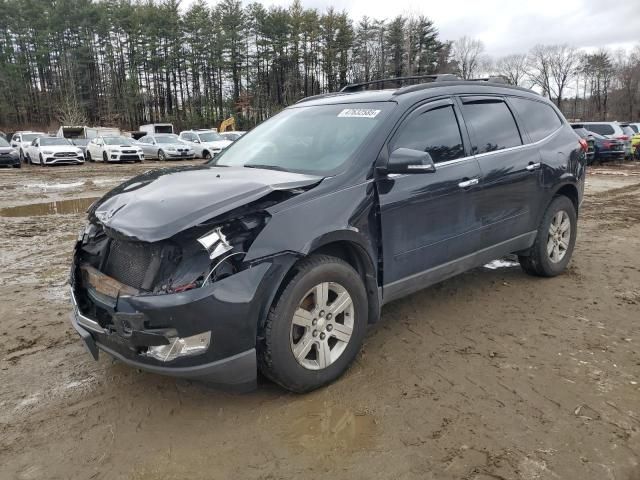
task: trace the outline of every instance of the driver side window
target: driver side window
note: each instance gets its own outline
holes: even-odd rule
[[[391,151],[401,148],[406,148],[428,152],[436,164],[464,157],[465,155],[463,143],[458,122],[452,105],[445,105],[418,114],[408,119],[400,128],[399,132],[391,145]]]

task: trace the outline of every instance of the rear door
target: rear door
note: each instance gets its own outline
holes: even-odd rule
[[[541,157],[535,145],[529,144],[520,131],[513,114],[503,96],[460,96],[462,113],[469,132],[472,151],[479,164],[482,174],[478,203],[477,207],[482,226],[480,242],[483,248],[498,246],[504,243],[507,250],[511,247],[512,241],[521,237],[525,241],[526,234],[535,229],[535,206],[541,195]]]
[[[384,296],[393,298],[420,288],[422,279],[429,283],[421,274],[473,252],[477,246],[477,233],[480,226],[476,205],[480,169],[476,160],[469,155],[459,120],[459,109],[450,98],[431,102],[417,108],[402,122],[388,146],[389,154],[400,147],[429,152],[435,163],[436,170],[432,173],[389,175],[376,180],[381,212]]]

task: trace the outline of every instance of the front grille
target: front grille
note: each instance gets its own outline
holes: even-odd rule
[[[73,152],[59,152],[54,154],[54,157],[73,157],[77,156],[77,153]]]
[[[104,268],[103,273],[125,284],[138,289],[148,289],[154,278],[146,279],[146,277],[154,257],[159,257],[161,248],[159,245],[122,241],[114,239],[111,243],[108,256]],[[145,278],[147,281],[145,286]]]
[[[135,154],[138,153],[134,150],[123,150],[122,153],[127,154]]]
[[[123,154],[120,156],[120,160],[139,160],[139,157],[136,155],[127,154]]]

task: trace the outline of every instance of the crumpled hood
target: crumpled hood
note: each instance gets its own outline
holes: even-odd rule
[[[128,237],[147,242],[153,242],[168,238],[178,233],[231,210],[261,198],[273,191],[306,187],[320,182],[322,177],[270,170],[236,167],[199,166],[195,167],[162,169],[147,172],[134,178],[115,188],[92,206],[88,216],[96,219],[106,227]]]

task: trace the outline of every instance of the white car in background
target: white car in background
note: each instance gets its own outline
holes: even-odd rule
[[[196,157],[207,159],[211,158],[219,153],[233,143],[231,140],[227,139],[214,130],[206,129],[200,129],[198,130],[194,130],[182,131],[179,137],[181,141],[193,148]]]
[[[86,156],[88,161],[120,162],[127,161],[142,162],[144,159],[144,154],[142,149],[139,145],[135,145],[130,138],[119,136],[99,136],[94,138],[87,144],[86,151]]]
[[[32,131],[16,131],[12,137],[10,143],[12,147],[18,151],[20,158],[20,162],[25,162],[26,158],[25,154],[26,150],[36,138],[48,135],[44,132]]]
[[[69,139],[58,137],[38,136],[26,150],[25,155],[29,163],[43,166],[59,164],[84,164],[84,156],[82,150],[71,143]]]
[[[161,161],[176,159],[193,159],[195,155],[192,147],[179,139],[177,135],[173,134],[158,134],[156,135],[146,135],[138,140],[138,145],[142,148],[147,159],[156,158]]]

